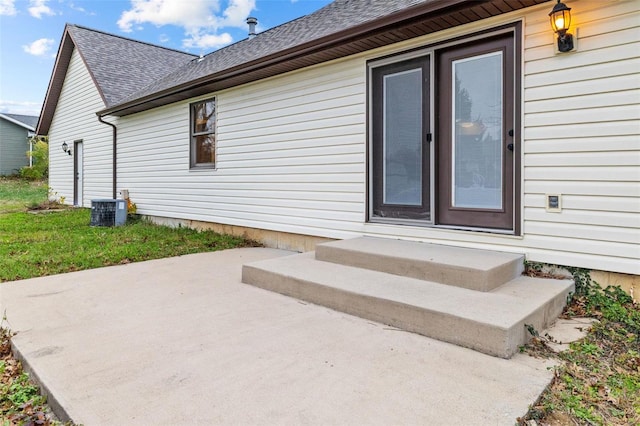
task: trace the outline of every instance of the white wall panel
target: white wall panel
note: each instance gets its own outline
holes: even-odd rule
[[[56,198],[65,197],[65,203],[73,205],[74,187],[74,158],[63,152],[61,146],[64,141],[72,148],[75,140],[83,140],[83,200],[85,208],[90,206],[91,199],[112,197],[112,128],[98,122],[95,112],[104,108],[104,103],[87,69],[78,52],[74,50],[49,132],[50,167],[49,174],[49,184]]]
[[[432,44],[487,27],[487,23],[477,23],[261,81],[209,95],[217,98],[217,170],[189,171],[189,102],[174,104],[122,118],[119,125],[119,189],[128,189],[141,214],[197,220],[336,238],[367,235],[412,239],[454,245],[525,253],[532,260],[640,274],[640,74],[640,4],[636,1],[604,2],[594,1],[568,1],[574,12],[574,25],[579,27],[578,52],[555,54],[548,19],[549,7],[535,7],[490,20],[493,26],[524,19],[522,194],[523,235],[517,236],[426,227],[415,227],[366,223],[366,107],[366,61],[404,50]],[[545,211],[545,193],[562,194],[563,209],[559,214]]]
[[[170,217],[203,220],[298,233],[344,235],[344,231],[360,227],[364,221],[365,127],[365,88],[364,65],[361,60],[351,60],[331,67],[331,73],[322,67],[298,72],[215,94],[217,103],[217,161],[215,170],[189,170],[189,103],[180,103],[124,118],[119,127],[120,156],[118,168],[120,186],[129,190],[141,213]],[[145,137],[144,130],[151,126],[158,126]]]

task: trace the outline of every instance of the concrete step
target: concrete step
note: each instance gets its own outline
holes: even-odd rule
[[[335,241],[316,245],[316,258],[319,260],[436,282],[481,291],[489,291],[500,286],[522,274],[524,256],[510,253],[452,247],[427,243],[367,237]]]
[[[519,277],[490,292],[482,292],[444,284],[317,260],[314,253],[310,252],[247,264],[243,266],[243,282],[333,309],[476,350],[490,355],[507,358],[514,354],[529,338],[525,324],[531,324],[538,330],[543,330],[560,314],[569,292],[573,290],[573,283],[568,280],[564,281]]]

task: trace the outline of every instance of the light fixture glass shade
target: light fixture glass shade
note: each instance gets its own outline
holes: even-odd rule
[[[62,150],[65,152],[69,151],[68,150],[68,144],[65,142],[63,142],[62,146]]]
[[[570,26],[571,20],[571,15],[570,10],[572,9],[568,7],[563,3],[558,0],[558,2],[549,14],[552,28],[555,33],[562,35],[567,32]]]

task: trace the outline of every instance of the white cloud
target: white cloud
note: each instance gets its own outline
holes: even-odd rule
[[[41,19],[43,15],[47,15],[52,16],[56,14],[47,4],[48,0],[30,0],[30,6],[28,10],[31,16],[36,18]]]
[[[222,22],[222,26],[229,26],[245,28],[246,26],[246,18],[250,16],[251,11],[255,8],[255,0],[229,0],[228,7],[223,11],[224,19]]]
[[[42,107],[41,103],[29,101],[22,101],[4,100],[0,99],[0,112],[7,113],[19,114],[30,115],[39,115]]]
[[[148,23],[158,26],[173,25],[184,28],[186,37],[183,41],[183,47],[217,48],[232,42],[232,38],[227,32],[219,34],[220,30],[226,27],[246,27],[246,19],[255,7],[255,0],[228,0],[223,10],[221,0],[190,0],[187,8],[182,0],[131,0],[131,9],[123,12],[117,22],[120,29],[125,32],[131,32],[141,24]]]
[[[174,25],[190,29],[208,26],[215,15],[211,13],[219,11],[219,0],[193,0],[188,3],[188,8],[182,1],[170,0],[131,0],[132,8],[123,12],[117,23],[121,30],[131,33],[133,24],[151,23],[157,26],[170,25]]]
[[[46,53],[50,51],[54,43],[53,39],[42,38],[35,41],[28,45],[23,45],[23,50],[28,53],[35,56],[42,56],[46,55]]]
[[[15,0],[0,0],[0,16],[4,15],[8,16],[12,16],[16,15],[17,12],[15,8]]]
[[[75,3],[71,2],[68,5],[69,8],[77,12],[84,13],[85,15],[92,16],[96,16],[96,12],[91,11],[87,11],[84,7],[80,6],[77,6]]]
[[[189,38],[183,39],[183,46],[187,48],[194,48],[196,47],[206,49],[216,49],[226,45],[230,44],[233,40],[230,34],[226,33],[220,34],[192,34]]]
[[[69,8],[76,11],[85,13],[86,11],[86,9],[80,6],[77,6],[73,3],[69,3]]]

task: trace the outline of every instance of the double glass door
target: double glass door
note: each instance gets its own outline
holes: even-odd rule
[[[514,135],[514,37],[512,32],[482,40],[432,51],[424,55],[371,68],[371,219],[416,221],[436,225],[514,230],[514,167],[517,144]]]

